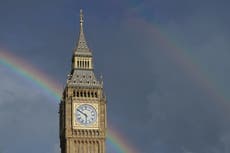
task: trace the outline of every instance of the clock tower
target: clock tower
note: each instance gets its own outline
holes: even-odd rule
[[[60,125],[59,131],[60,135],[60,141],[61,153],[105,153],[106,126],[106,100],[103,89],[103,84],[102,79],[98,80],[94,73],[93,57],[92,53],[87,44],[84,33],[83,28],[83,23],[84,23],[82,10],[80,10],[80,26],[79,39],[73,53],[72,60],[72,66],[70,74],[68,76],[66,85],[63,94],[59,109]]]

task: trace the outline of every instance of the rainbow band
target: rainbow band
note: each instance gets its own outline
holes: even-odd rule
[[[156,36],[159,44],[167,50],[171,52],[166,53],[172,60],[182,67],[185,72],[201,87],[208,92],[211,97],[215,98],[218,102],[222,102],[223,109],[227,109],[229,105],[229,100],[226,100],[224,95],[220,92],[216,86],[210,78],[203,74],[203,72],[195,62],[193,62],[197,60],[194,59],[187,53],[176,45],[172,40],[168,39],[156,24],[150,24],[144,20],[136,20],[134,24],[135,25],[139,25],[144,26],[149,30],[150,34]],[[43,90],[47,94],[51,96],[56,100],[54,101],[60,101],[61,89],[63,88],[43,73],[34,67],[31,66],[23,60],[7,52],[0,51],[0,64],[6,67],[20,75],[25,79],[33,81],[35,85]],[[121,135],[114,129],[110,128],[108,133],[108,137],[107,142],[113,146],[116,151],[112,153],[136,153],[135,149],[129,145]]]
[[[118,131],[113,129],[113,128],[110,127],[108,131],[107,137],[109,141],[108,142],[109,144],[110,142],[115,149],[117,153],[136,153],[139,152],[135,150],[138,150],[133,148],[135,147],[129,147],[131,146],[126,140]],[[110,153],[109,151],[108,153]]]
[[[204,91],[219,103],[221,103],[222,109],[227,112],[229,111],[229,101],[228,97],[221,92],[221,88],[211,77],[206,74],[197,61],[197,60],[184,49],[178,45],[175,41],[165,34],[163,30],[161,30],[160,25],[156,24],[157,23],[152,23],[144,19],[130,19],[129,23],[136,26],[137,27],[146,27],[144,28],[148,30],[149,36],[155,36],[151,38],[158,38],[153,40],[158,42],[155,43],[160,44],[160,46],[164,49],[162,49],[169,58],[180,67],[183,69],[183,70],[191,80]]]
[[[170,36],[168,36],[162,32],[163,31],[158,29],[160,29],[157,24],[150,24],[149,22],[145,21],[140,21],[144,23],[150,30],[150,34],[156,35],[158,38],[160,43],[164,45],[161,46],[164,46],[166,50],[168,55],[174,62],[182,67],[183,70],[187,75],[191,79],[208,94],[219,103],[222,103],[223,109],[227,112],[228,112],[227,108],[229,107],[229,99],[221,92],[221,88],[209,75],[205,73],[205,71],[202,67],[192,55],[187,51],[178,45],[176,44],[179,44],[175,42],[168,38]]]
[[[14,55],[7,52],[0,51],[0,65],[2,65],[14,72],[15,72],[25,79],[31,81],[39,88],[54,99],[57,103],[60,101],[62,89],[60,85],[54,81],[42,72],[37,69],[30,64]],[[108,145],[111,145],[114,150],[114,151],[107,153],[135,153],[138,151],[134,151],[134,150],[121,135],[118,131],[113,129],[114,128],[109,128],[108,131],[107,141]]]
[[[34,67],[30,66],[32,65],[19,58],[9,52],[6,52],[0,51],[0,64],[4,65],[6,67],[15,72],[27,80],[32,80],[35,85],[39,87],[47,93],[53,97],[58,101],[60,101],[61,89],[61,85],[60,85],[52,80],[52,79]]]

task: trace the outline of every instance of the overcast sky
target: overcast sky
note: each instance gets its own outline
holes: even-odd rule
[[[230,80],[230,19],[230,1],[224,0],[101,0],[94,1],[86,0],[0,0],[0,48],[4,48],[19,57],[25,60],[61,84],[65,85],[66,77],[70,70],[72,52],[78,38],[79,26],[79,10],[83,7],[85,19],[85,33],[89,46],[93,50],[96,75],[103,74],[105,90],[108,101],[108,122],[118,130],[126,139],[135,148],[141,153],[230,153],[230,106],[229,102]],[[0,64],[0,153],[59,153],[58,120],[58,102],[47,96],[38,88],[32,86],[30,82]],[[115,153],[115,150],[108,150],[107,153]]]

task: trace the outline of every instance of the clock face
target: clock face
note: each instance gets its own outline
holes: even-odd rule
[[[97,112],[95,108],[91,105],[87,104],[81,104],[83,105],[78,105],[80,106],[76,107],[75,113],[76,117],[75,116],[75,121],[80,124],[86,126],[88,126],[96,122],[97,118]]]

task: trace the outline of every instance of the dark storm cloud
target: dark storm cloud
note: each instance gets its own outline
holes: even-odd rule
[[[173,49],[164,45],[157,35],[152,32],[151,24],[156,23],[165,36],[190,56],[202,71],[205,77],[213,82],[213,86],[227,99],[229,98],[230,71],[229,54],[230,47],[228,42],[229,38],[228,1],[184,1],[180,0],[172,1],[168,0],[142,1],[99,1],[95,2],[71,1],[41,1],[33,2],[25,0],[19,2],[13,1],[2,1],[0,7],[1,16],[0,33],[0,44],[29,61],[54,78],[63,83],[70,68],[70,61],[78,30],[78,12],[81,7],[85,8],[85,31],[88,42],[93,51],[97,74],[103,74],[106,93],[107,93],[109,122],[113,125],[142,153],[230,153],[230,131],[229,120],[227,116],[228,104],[224,110],[221,102],[214,97],[194,80],[182,66],[169,56],[174,53]],[[11,72],[0,68],[0,135],[0,148],[7,153],[41,152],[58,153],[58,122],[57,105],[51,103],[49,99],[39,90],[35,90],[30,94],[25,94],[31,91],[29,82],[21,80]],[[12,142],[16,147],[11,147]]]
[[[142,118],[148,118],[149,122],[147,130],[143,139],[151,140],[147,146],[151,146],[146,152],[150,152],[152,146],[152,151],[153,152],[193,152],[197,153],[202,152],[229,152],[227,143],[223,143],[223,137],[229,130],[229,119],[221,113],[225,111],[224,115],[228,114],[229,104],[226,109],[223,109],[223,102],[213,98],[207,91],[203,91],[203,87],[196,84],[192,78],[185,75],[188,70],[183,70],[181,66],[175,64],[178,63],[168,56],[173,52],[176,52],[174,47],[159,46],[156,42],[160,42],[149,27],[145,27],[142,18],[138,24],[143,26],[140,29],[136,26],[131,33],[136,33],[136,37],[145,38],[145,42],[139,42],[139,47],[141,43],[144,57],[151,62],[151,69],[149,74],[155,74],[154,82],[155,86],[154,90],[148,97],[149,104],[142,102],[143,106],[142,110],[149,109],[152,119],[142,116]],[[219,41],[218,36],[224,38],[229,36],[222,32],[224,27],[218,18],[211,18],[214,20],[208,22],[215,24],[207,28],[212,29],[208,34],[206,30],[207,14],[197,16],[201,10],[200,10],[191,17],[187,17],[187,19],[181,23],[176,22],[172,24],[171,21],[165,26],[159,30],[163,32],[169,32],[168,37],[163,38],[173,42],[181,42],[177,40],[186,37],[186,39],[181,41],[185,43],[180,46],[187,47],[182,51],[190,53],[190,57],[198,60],[183,59],[188,62],[193,62],[197,61],[198,66],[203,70],[203,77],[211,80],[211,85],[217,88],[218,94],[228,99],[228,95],[223,93],[228,92],[228,85],[221,89],[226,92],[221,93],[220,89],[216,86],[216,81],[219,84],[225,82],[225,86],[230,81],[225,77],[228,75],[229,63],[226,56],[229,57],[229,45],[225,38]],[[194,41],[197,41],[196,36],[201,41],[194,46]],[[212,76],[217,76],[223,78],[213,80]],[[198,33],[197,31],[197,24],[201,25]],[[145,123],[140,121],[142,126]],[[207,34],[213,37],[207,37]],[[157,28],[154,24],[153,28]],[[152,40],[152,44],[148,43]],[[207,44],[208,48],[204,48]],[[176,24],[176,27],[171,25]],[[188,26],[189,28],[184,31]],[[202,33],[202,27],[204,30]],[[174,55],[180,57],[180,55]],[[209,66],[210,64],[214,67]],[[208,69],[209,73],[206,72]]]
[[[1,151],[6,153],[17,152],[33,152],[36,147],[40,148],[40,151],[45,152],[53,152],[56,147],[55,143],[58,143],[57,138],[57,125],[58,125],[56,117],[57,113],[57,104],[53,103],[51,104],[52,100],[45,98],[40,91],[33,87],[26,81],[20,78],[16,78],[15,74],[10,72],[3,68],[0,68],[1,75],[0,78],[1,82],[0,95],[0,117]]]

